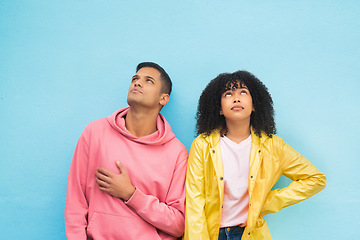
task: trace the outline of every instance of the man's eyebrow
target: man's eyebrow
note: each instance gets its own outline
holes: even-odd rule
[[[153,77],[149,76],[144,76],[147,78],[151,79],[155,81],[155,79]],[[138,77],[139,77],[139,75],[135,75],[131,78]]]
[[[151,79],[155,81],[155,79],[154,78],[150,76],[146,76],[146,77]]]

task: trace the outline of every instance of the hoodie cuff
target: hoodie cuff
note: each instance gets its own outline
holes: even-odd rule
[[[125,204],[135,209],[138,207],[135,207],[141,205],[141,204],[143,201],[145,194],[141,192],[138,188],[135,188],[135,190],[133,194],[129,200],[124,202],[126,203]]]
[[[132,199],[135,194],[137,190],[136,186],[135,189],[135,190],[131,196],[127,201],[123,200],[126,204]]]

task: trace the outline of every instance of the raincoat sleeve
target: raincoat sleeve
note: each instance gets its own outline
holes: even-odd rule
[[[321,172],[311,163],[281,139],[274,145],[276,149],[274,151],[278,156],[282,169],[282,174],[294,181],[288,186],[284,188],[270,191],[263,206],[262,215],[278,212],[283,208],[300,202],[314,195],[326,187],[326,176]]]
[[[172,179],[165,202],[160,202],[157,197],[143,193],[140,189],[136,189],[133,195],[125,204],[129,206],[135,210],[140,217],[155,227],[168,234],[175,237],[179,237],[183,235],[184,231],[185,189],[185,178],[188,154],[184,146],[184,150],[178,155],[178,163],[174,171]]]
[[[185,222],[185,229],[184,240],[194,240],[209,239],[207,224],[205,213],[205,196],[204,155],[205,143],[198,138],[194,140],[194,141],[191,147],[188,162],[186,181],[186,199]]]
[[[72,239],[77,240],[87,240],[86,231],[87,224],[88,204],[85,196],[86,178],[87,173],[88,151],[88,145],[85,139],[84,135],[86,134],[85,130],[81,136],[78,142],[75,150],[70,168],[68,177],[67,190],[67,194],[65,208],[65,227],[67,239],[72,240]]]

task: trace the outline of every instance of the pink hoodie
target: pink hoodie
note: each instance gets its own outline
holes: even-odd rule
[[[187,159],[188,154],[186,148],[174,135],[169,124],[160,113],[157,119],[157,125],[158,131],[146,137],[136,138],[125,129],[125,122],[123,116],[127,114],[128,108],[123,108],[108,117],[94,121],[85,128],[77,144],[69,172],[67,190],[67,196],[65,210],[65,222],[67,239],[79,240],[94,239],[100,240],[121,239],[142,239],[146,240],[167,239],[175,239],[183,234],[184,229],[185,179]],[[115,161],[120,161],[128,171],[132,183],[137,189],[129,201],[125,202],[100,191],[95,180],[95,174],[97,167],[103,167],[119,174]]]

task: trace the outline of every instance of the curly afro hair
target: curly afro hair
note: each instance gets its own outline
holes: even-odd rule
[[[252,112],[250,119],[250,124],[255,132],[255,134],[259,136],[263,133],[270,137],[277,132],[275,127],[273,101],[270,94],[266,86],[252,74],[246,71],[237,71],[233,73],[224,73],[219,75],[209,83],[203,91],[200,97],[196,117],[197,122],[196,126],[197,134],[201,134],[210,135],[213,130],[218,129],[223,133],[227,130],[224,116],[220,115],[221,105],[221,97],[224,92],[230,89],[236,89],[245,86],[247,87],[252,97],[253,105],[255,111]]]

